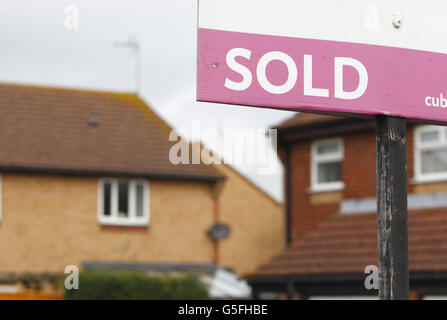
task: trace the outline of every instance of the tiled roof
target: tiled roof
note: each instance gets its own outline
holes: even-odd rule
[[[168,140],[171,128],[157,115],[135,94],[116,93],[0,84],[0,170],[38,170],[85,174],[136,175],[165,178],[216,180],[222,176],[213,166],[199,165],[172,165],[169,160],[169,149],[175,143]]]
[[[338,214],[322,224],[315,230],[305,235],[280,254],[272,259],[271,263],[261,266],[254,276],[317,275],[363,273],[366,265],[377,265],[377,240],[376,213],[346,215]],[[428,271],[447,271],[447,209],[440,209],[409,212],[409,260],[411,272]]]

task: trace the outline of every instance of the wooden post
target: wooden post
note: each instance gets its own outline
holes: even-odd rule
[[[378,251],[379,287],[379,299],[384,300],[404,300],[409,299],[408,243],[407,187],[406,154],[406,120],[402,118],[385,116],[378,116],[376,122],[376,162],[377,196]]]

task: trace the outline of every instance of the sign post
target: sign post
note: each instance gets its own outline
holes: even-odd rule
[[[406,149],[406,119],[384,116],[377,116],[376,123],[376,159],[377,203],[378,249],[378,264],[380,277],[379,282],[379,298],[385,300],[401,300],[409,298],[408,242],[407,192]]]
[[[378,257],[381,299],[408,299],[409,295],[406,159],[406,119],[421,120],[427,123],[447,124],[447,71],[447,19],[431,19],[434,13],[447,12],[447,0],[431,0],[429,6],[421,0],[299,0],[199,0],[197,94],[197,100],[202,101],[339,115],[369,117],[377,120],[377,189]]]

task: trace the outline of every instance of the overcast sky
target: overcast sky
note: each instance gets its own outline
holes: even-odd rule
[[[212,128],[220,130],[235,128],[266,128],[294,115],[290,112],[195,102],[196,68],[196,48],[197,0],[87,0],[83,1],[39,0],[2,0],[0,14],[0,82],[6,82],[119,91],[135,91],[134,57],[131,49],[116,47],[114,42],[132,39],[138,40],[141,46],[141,65],[142,83],[140,94],[147,103],[173,127],[191,131],[192,121],[200,121],[201,130]],[[279,200],[282,196],[282,169],[273,174],[261,176],[253,165],[235,165],[239,170]],[[79,8],[79,30],[67,30],[65,24],[67,16],[65,10],[70,4]]]

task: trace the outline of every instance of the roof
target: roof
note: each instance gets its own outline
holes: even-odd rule
[[[212,181],[223,178],[216,168],[202,164],[190,165],[173,165],[169,160],[169,150],[176,142],[169,142],[170,127],[135,94],[91,91],[29,86],[0,84],[0,169],[4,171],[45,172],[50,173],[136,176],[156,178],[185,179],[194,179]]]
[[[273,127],[286,132],[302,127],[315,126],[319,128],[318,124],[324,124],[323,129],[326,125],[333,124],[339,126],[345,126],[347,122],[353,122],[362,124],[369,123],[375,123],[374,118],[369,115],[355,114],[357,115],[345,115],[342,113],[338,113],[332,112],[331,115],[314,113],[306,112],[297,112],[295,115],[278,124]],[[407,125],[422,124],[433,124],[433,122],[415,119],[407,119]]]
[[[311,113],[304,113],[300,112],[293,116],[294,117],[289,118],[276,126],[275,127],[279,129],[283,129],[307,125],[319,123],[323,123],[346,119],[347,117],[336,116]]]
[[[295,242],[280,254],[272,259],[270,263],[262,266],[256,272],[255,277],[332,275],[341,274],[363,274],[365,267],[369,265],[377,265],[377,225],[375,212],[365,214],[337,214]],[[409,211],[409,256],[410,272],[438,272],[447,270],[447,208],[442,209]]]

